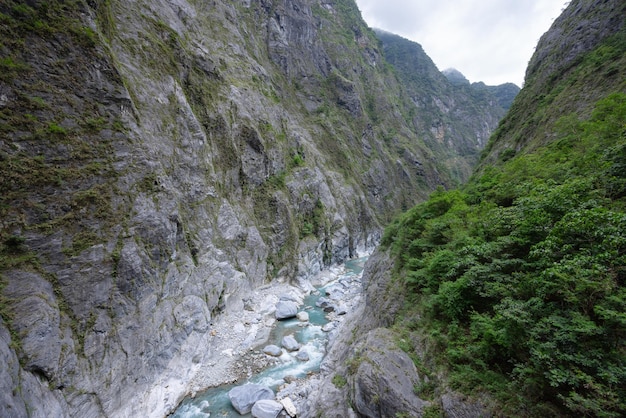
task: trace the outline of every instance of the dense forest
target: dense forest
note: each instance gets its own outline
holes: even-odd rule
[[[626,230],[626,100],[624,77],[626,38],[621,31],[578,60],[576,68],[552,80],[540,98],[520,94],[482,159],[499,146],[500,152],[495,163],[483,164],[464,188],[447,191],[439,188],[429,199],[398,218],[386,230],[382,243],[396,258],[394,276],[409,296],[395,327],[407,341],[425,341],[439,373],[431,373],[432,379],[446,379],[451,387],[476,395],[489,394],[497,404],[495,410],[507,416],[583,416],[616,417],[626,414]],[[541,135],[516,138],[517,148],[502,146],[512,132],[527,133],[541,129]],[[544,121],[542,127],[525,125],[520,131],[519,114],[532,114]],[[578,98],[568,113],[556,104],[562,97]],[[591,103],[582,103],[580,92],[597,91],[601,97]],[[432,384],[417,391],[434,390]],[[415,348],[404,344],[408,352]]]

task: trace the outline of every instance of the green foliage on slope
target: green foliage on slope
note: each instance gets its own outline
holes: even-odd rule
[[[626,112],[626,94],[616,93],[598,102],[590,119],[580,120],[574,116],[561,117],[557,125],[557,139],[536,153],[519,156],[500,167],[491,167],[462,190],[435,192],[428,201],[412,209],[388,228],[383,241],[398,256],[397,269],[415,304],[408,310],[419,310],[423,319],[407,326],[433,335],[441,362],[449,364],[451,383],[466,391],[488,390],[510,409],[504,412],[525,415],[545,414],[616,417],[626,413],[626,315]]]
[[[483,167],[503,161],[516,152],[528,152],[544,145],[552,139],[549,131],[551,126],[562,115],[570,112],[585,113],[589,110],[583,105],[604,97],[614,91],[624,91],[626,87],[626,32],[622,30],[604,39],[601,46],[577,58],[575,64],[550,76],[541,77],[531,72],[527,78],[525,87],[516,98],[512,109],[502,120],[489,143],[484,149],[481,163]]]

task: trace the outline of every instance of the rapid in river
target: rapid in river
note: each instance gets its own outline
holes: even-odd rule
[[[367,256],[347,261],[326,284],[304,298],[304,302],[299,308],[299,312],[307,312],[309,321],[294,318],[277,321],[266,344],[254,349],[261,352],[266,345],[274,345],[280,347],[285,336],[293,336],[300,345],[299,350],[289,351],[283,347],[282,353],[271,360],[271,365],[246,380],[239,381],[234,384],[210,388],[192,398],[186,398],[171,416],[177,418],[236,417],[249,417],[251,414],[241,415],[232,406],[228,394],[232,388],[249,383],[259,384],[272,389],[276,394],[286,382],[303,378],[318,371],[325,354],[328,340],[328,332],[335,327],[331,321],[346,312],[336,308],[346,302],[341,298],[348,298],[356,291],[360,292],[360,280]]]

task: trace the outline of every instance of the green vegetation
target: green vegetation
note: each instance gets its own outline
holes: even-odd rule
[[[500,163],[506,160],[502,153],[507,151],[502,146],[525,151],[536,149],[552,139],[548,130],[561,115],[580,111],[580,104],[596,101],[615,91],[626,91],[626,34],[623,30],[603,40],[602,45],[577,59],[570,67],[548,77],[539,72],[531,72],[524,88],[516,98],[513,106],[501,122],[488,145],[483,151],[482,164],[486,166],[499,163],[494,157],[499,156]],[[558,66],[558,57],[547,56],[551,66]]]
[[[407,212],[386,230],[382,243],[397,256],[395,276],[403,280],[410,303],[405,317],[421,318],[405,325],[410,331],[430,335],[439,363],[448,365],[450,384],[466,392],[488,392],[501,402],[505,415],[525,411],[531,416],[584,416],[617,417],[626,413],[626,277],[626,94],[617,93],[598,101],[591,116],[583,121],[573,115],[562,117],[557,124],[557,138],[534,153],[516,155],[500,166],[487,168],[462,189],[450,191],[438,190],[424,203]]]
[[[335,374],[332,379],[332,383],[338,388],[340,389],[344,387],[347,383],[347,380],[343,375]]]
[[[22,2],[11,0],[5,0],[0,5],[0,22],[3,34],[7,34],[11,37],[3,37],[3,41],[9,46],[15,46],[23,42],[26,34],[33,34],[41,36],[47,36],[62,33],[72,35],[82,46],[93,46],[96,42],[96,34],[91,28],[84,26],[79,20],[69,17],[74,15],[75,11],[84,7],[84,2],[77,0],[34,2],[32,7]]]

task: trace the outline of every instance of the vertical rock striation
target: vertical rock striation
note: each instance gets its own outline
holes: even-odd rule
[[[0,310],[1,416],[163,416],[174,408],[183,395],[207,383],[196,376],[221,354],[213,351],[213,327],[224,313],[243,309],[242,299],[269,280],[305,285],[317,270],[375,246],[383,223],[452,178],[419,133],[406,121],[402,86],[385,64],[376,35],[365,26],[352,0],[168,1],[163,0],[9,1],[0,4],[2,44],[0,48],[0,218]]]

